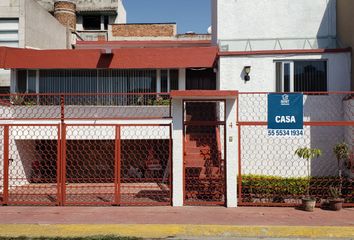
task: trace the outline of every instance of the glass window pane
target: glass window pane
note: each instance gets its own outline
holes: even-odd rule
[[[168,83],[167,85],[168,78],[168,74],[167,70],[161,70],[161,92],[164,93],[168,92]]]
[[[28,73],[28,93],[36,93],[36,71],[34,70],[29,70]]]
[[[19,93],[26,93],[27,89],[27,70],[21,70],[17,71],[17,77],[16,92]]]
[[[290,92],[290,77],[291,79],[290,74],[290,63],[285,63],[284,66],[284,87],[283,91],[286,92]]]
[[[283,85],[282,82],[282,62],[276,62],[276,92],[281,92],[283,91],[282,86]]]
[[[294,64],[294,91],[303,92],[318,92],[327,91],[327,61],[295,61]]]
[[[178,69],[174,69],[170,70],[170,88],[171,92],[173,90],[179,90],[179,73]]]

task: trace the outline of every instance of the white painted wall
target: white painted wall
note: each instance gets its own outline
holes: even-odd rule
[[[28,48],[51,49],[67,49],[67,29],[63,26],[49,13],[36,2],[34,1],[20,0],[20,27],[19,31],[20,37],[20,47]]]
[[[271,175],[289,177],[307,176],[306,163],[293,155],[297,147],[316,147],[323,150],[322,157],[312,161],[311,175],[336,175],[336,162],[332,151],[333,145],[344,140],[345,127],[305,127],[305,136],[296,138],[281,138],[267,137],[267,126],[256,126],[248,127],[244,126],[241,130],[241,144],[242,174],[248,174]],[[291,55],[258,56],[220,57],[219,64],[219,73],[218,84],[221,90],[238,90],[242,92],[276,92],[275,69],[275,60],[316,59],[326,59],[328,63],[328,91],[350,91],[350,66],[351,62],[349,53],[337,53],[335,54],[321,54],[305,55],[301,54]],[[344,115],[343,99],[345,94],[324,96],[304,96],[304,121],[343,121]],[[267,121],[267,94],[243,95],[239,95],[240,121]],[[244,81],[243,67],[248,65],[252,67],[249,82]]]
[[[238,163],[238,139],[237,122],[236,118],[237,114],[237,105],[235,99],[227,99],[226,102],[226,145],[226,185],[227,187],[226,192],[226,196],[227,200],[226,205],[228,207],[237,207],[237,185]]]
[[[181,99],[172,99],[172,105],[173,113],[172,111],[173,123],[172,133],[173,143],[173,152],[172,150],[173,158],[173,165],[172,174],[173,178],[172,187],[173,197],[172,203],[175,207],[179,206],[183,206],[184,197],[183,180],[183,140],[184,142],[183,133],[183,123],[182,114],[183,108]]]
[[[272,92],[276,91],[276,83],[275,60],[297,60],[324,59],[328,61],[328,91],[350,91],[351,71],[351,57],[350,53],[337,53],[335,54],[312,54],[276,55],[269,56],[265,55],[241,56],[242,57],[228,56],[221,56],[219,62],[219,73],[218,84],[220,90],[237,90],[245,92],[252,92],[256,91],[267,92]],[[251,66],[251,71],[250,75],[251,79],[249,82],[245,82],[243,72],[244,66]]]
[[[334,145],[344,140],[345,127],[337,126],[304,126],[304,136],[298,137],[269,137],[267,133],[267,126],[241,126],[241,148],[242,170],[242,174],[250,174],[289,177],[303,177],[307,176],[307,162],[294,155],[296,149],[300,147],[320,148],[324,154],[318,159],[313,160],[311,167],[311,174],[314,176],[337,176],[337,163],[334,155],[332,151]],[[312,95],[304,95],[304,121],[343,121],[344,113],[343,98],[347,95],[346,94],[333,94],[320,96]],[[241,122],[267,122],[267,94],[241,94],[239,96],[239,118]]]
[[[19,12],[19,0],[1,0],[0,3],[0,18],[18,18]]]
[[[118,0],[118,15],[114,23],[123,24],[125,24],[127,21],[127,14],[122,0]]]
[[[29,183],[29,179],[31,175],[32,162],[39,158],[36,148],[34,139],[47,139],[56,140],[58,132],[56,127],[51,127],[47,126],[41,127],[32,127],[14,126],[9,127],[9,159],[11,159],[9,166],[9,189],[13,189],[17,187],[17,186],[21,186]]]
[[[243,39],[287,38],[302,38],[325,37],[336,37],[336,1],[334,0],[275,0],[213,0],[214,7],[213,12],[213,32],[218,40]]]
[[[179,90],[186,90],[186,69],[179,69]]]

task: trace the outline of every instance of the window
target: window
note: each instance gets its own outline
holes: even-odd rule
[[[179,73],[178,69],[171,69],[169,70],[161,70],[161,92],[164,93],[170,92],[170,91],[179,89]]]
[[[206,69],[200,68],[202,69],[187,69],[186,72],[186,89],[189,90],[216,90],[216,74],[212,68],[204,68]]]
[[[27,92],[30,93],[36,93],[36,89],[37,75],[37,71],[33,70],[29,70],[27,74]]]
[[[19,70],[18,72],[17,70],[17,75],[16,88],[16,92],[19,93],[26,93],[27,89],[27,70]]]
[[[35,70],[19,70],[17,71],[16,86],[15,91],[18,93],[36,93],[37,79],[37,71]]]
[[[86,30],[101,30],[101,16],[97,15],[99,16],[83,16],[83,29]]]
[[[174,70],[170,70],[170,88],[171,92],[173,90],[179,90],[179,73],[177,69],[172,69]]]
[[[283,62],[276,62],[276,92],[323,92],[328,91],[327,86],[327,61],[319,60],[318,61],[314,60],[299,61],[295,61],[289,62],[281,61]]]

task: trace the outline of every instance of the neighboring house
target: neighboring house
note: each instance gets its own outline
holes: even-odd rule
[[[31,0],[4,0],[0,2],[0,46],[27,48],[42,49],[62,49],[67,48],[68,44],[67,30],[58,21],[39,5],[35,2]],[[10,75],[8,70],[0,70],[0,86],[3,91],[8,91]]]
[[[342,49],[348,47],[340,45],[336,33],[336,0],[292,1],[276,0],[272,1],[242,0],[238,1],[226,0],[224,1],[214,1],[213,22],[213,35],[214,43],[218,45],[220,49],[219,70],[219,83],[220,89],[236,89],[240,91],[282,91],[286,92],[321,91],[348,91],[350,87],[350,69],[351,57],[349,49]],[[243,71],[245,66],[251,66],[251,81],[245,83]],[[316,84],[305,84],[306,81],[316,81]],[[325,49],[333,49],[329,52]]]
[[[75,30],[80,38],[88,41],[107,40],[108,36],[107,37],[108,26],[111,24],[122,24],[126,23],[126,12],[122,0],[67,0],[63,1],[47,0],[35,0],[45,8],[49,12],[56,16],[57,16],[58,12],[62,12],[67,17],[60,18],[59,21],[64,25],[68,25],[73,30]]]
[[[354,23],[352,13],[353,15],[354,7],[354,2],[349,0],[337,0],[337,33],[338,37],[341,41],[344,44],[351,47],[353,51],[354,45]],[[354,89],[354,74],[353,74],[352,75],[352,89]],[[352,72],[353,73],[354,70],[354,62],[352,59]]]
[[[4,128],[4,141],[10,140],[10,150],[13,167],[3,204],[30,201],[19,192],[29,184],[35,193],[37,183],[42,183],[47,190],[41,193],[38,202],[57,205],[76,204],[157,205],[164,204],[176,206],[189,205],[225,205],[231,208],[248,200],[248,205],[267,204],[289,205],[298,203],[299,193],[291,199],[285,199],[281,196],[259,196],[251,192],[267,186],[243,186],[263,178],[297,178],[300,183],[307,174],[307,165],[299,161],[294,154],[295,149],[301,146],[318,147],[324,150],[323,157],[311,165],[311,175],[326,181],[336,174],[337,166],[332,153],[333,145],[344,140],[353,145],[353,105],[349,95],[351,74],[351,50],[339,43],[336,33],[336,1],[332,0],[237,0],[213,0],[212,41],[205,35],[177,36],[175,24],[107,24],[108,41],[77,41],[73,50],[45,50],[0,48],[0,67],[11,69],[11,97],[4,95],[1,100],[1,111],[7,124]],[[272,138],[267,135],[267,92],[304,92],[304,135],[292,138]],[[29,126],[34,118],[39,126]],[[249,181],[242,181],[241,176],[248,176]],[[72,1],[60,1],[67,3],[72,7]],[[348,199],[353,199],[349,192]]]
[[[63,1],[47,0],[3,0],[0,4],[0,46],[41,49],[62,49],[71,48],[76,38],[88,40],[107,40],[107,32],[109,24],[126,22],[126,12],[121,0],[92,1],[76,0]],[[9,71],[1,70],[0,75],[0,92],[7,92],[9,87]],[[74,32],[73,36],[67,28]]]

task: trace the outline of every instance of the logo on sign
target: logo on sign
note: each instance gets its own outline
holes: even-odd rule
[[[283,96],[282,94],[281,105],[284,106],[289,106],[290,104],[289,95],[288,94],[284,94]]]

